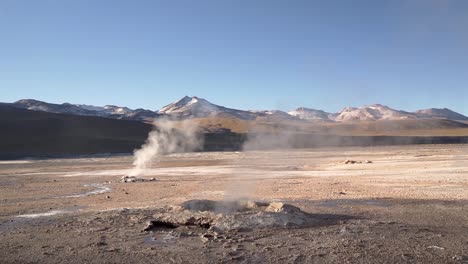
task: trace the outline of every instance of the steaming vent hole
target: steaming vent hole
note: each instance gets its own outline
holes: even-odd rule
[[[235,201],[192,200],[183,203],[179,206],[175,206],[165,212],[160,212],[154,215],[155,218],[144,231],[159,230],[163,231],[169,228],[195,227],[220,232],[231,230],[254,230],[259,228],[307,226],[314,223],[317,223],[318,219],[312,215],[302,211],[298,207],[280,202],[273,202],[267,203],[247,200]]]
[[[270,204],[261,202],[245,200],[233,201],[224,201],[202,200],[192,200],[185,202],[181,205],[183,209],[191,211],[209,212],[218,213],[236,213],[243,212],[254,211],[258,210],[262,208],[266,208]]]
[[[167,229],[175,229],[180,226],[178,225],[177,224],[165,221],[153,220],[154,221],[150,221],[148,225],[144,230],[145,231],[149,231]]]

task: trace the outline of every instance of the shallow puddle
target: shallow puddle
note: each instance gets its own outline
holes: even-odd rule
[[[102,184],[86,184],[83,186],[88,187],[93,187],[94,189],[90,191],[74,194],[65,196],[57,197],[58,198],[76,198],[83,197],[91,195],[101,194],[103,193],[110,192],[111,190],[111,188]]]
[[[69,207],[62,209],[52,210],[45,212],[41,213],[25,214],[19,215],[15,217],[19,218],[30,218],[48,217],[63,214],[71,213],[79,211],[82,209],[86,208],[86,206],[72,206],[74,207]]]

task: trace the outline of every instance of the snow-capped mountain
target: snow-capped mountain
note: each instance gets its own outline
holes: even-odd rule
[[[288,112],[288,114],[304,120],[312,120],[329,121],[334,120],[334,118],[333,114],[320,110],[313,109],[302,107],[301,107],[294,110]]]
[[[250,112],[257,115],[262,116],[269,116],[286,117],[291,117],[291,115],[290,115],[286,112],[278,110],[249,110],[249,112]]]
[[[162,116],[167,116],[177,118],[222,117],[238,118],[244,120],[255,120],[280,122],[286,120],[301,120],[327,122],[345,122],[368,121],[414,119],[437,119],[468,120],[468,117],[446,108],[441,109],[433,108],[409,112],[394,109],[380,104],[376,104],[358,107],[348,107],[337,113],[330,113],[320,110],[302,107],[296,109],[287,113],[279,110],[265,110],[247,111],[229,108],[214,104],[202,98],[185,96],[179,100],[164,107],[157,111],[153,111],[139,108],[134,110],[126,107],[112,105],[100,106],[96,106],[84,104],[72,104],[68,103],[56,104],[30,99],[25,99],[9,104],[14,107],[37,111],[65,114],[104,117],[108,118],[150,122],[155,118]]]
[[[358,107],[349,107],[345,108],[337,114],[334,120],[338,122],[349,121],[366,121],[387,120],[410,119],[418,118],[416,114],[398,110],[393,109],[387,106],[382,105],[378,104],[373,105]]]
[[[75,104],[75,106],[79,107],[86,110],[93,111],[103,111],[106,109],[103,107],[90,105],[82,104]]]
[[[337,113],[332,114],[321,110],[312,109],[303,107],[298,108],[292,111],[288,112],[289,114],[305,120],[333,121],[336,122],[361,121],[391,120],[418,118],[416,114],[398,110],[396,110],[386,106],[378,104],[359,107],[346,107],[341,111]]]
[[[439,109],[441,108],[429,108],[431,109],[427,109],[419,110],[415,112],[418,117],[429,118],[441,118],[455,120],[468,120],[468,117],[461,114],[453,111],[449,109],[445,108]]]
[[[135,111],[126,107],[122,107],[113,105],[107,105],[103,107],[104,109],[103,111],[111,115],[128,115],[133,113]]]
[[[109,116],[109,117],[113,118],[113,117],[118,119],[131,120],[148,122],[152,122],[153,120],[161,115],[156,112],[150,110],[138,108],[139,109],[131,110],[131,111],[124,114],[121,114],[115,113]]]
[[[296,117],[291,115],[286,112],[278,110],[249,110],[249,112],[253,113],[256,117],[257,121],[258,120],[269,122],[279,122],[287,120],[300,120],[300,119]]]
[[[107,105],[103,107],[83,104],[72,104],[68,103],[58,104],[53,104],[31,99],[24,99],[13,103],[12,105],[16,107],[30,110],[64,114],[80,115],[87,116],[96,116],[116,119],[120,119],[140,121],[149,121],[160,115],[155,112],[149,110],[141,109],[132,110],[126,107],[122,107],[111,105]]]
[[[13,103],[13,106],[20,108],[37,111],[49,112],[54,113],[70,114],[79,115],[94,115],[94,111],[79,107],[79,106],[67,103],[60,104],[56,104],[48,103],[32,99],[24,99]]]
[[[186,96],[181,99],[162,108],[157,113],[167,115],[174,117],[181,118],[205,117],[220,116],[229,116],[247,120],[253,119],[257,118],[255,114],[251,112],[240,110],[228,108],[221,106],[213,104],[206,100],[198,97],[190,97]]]

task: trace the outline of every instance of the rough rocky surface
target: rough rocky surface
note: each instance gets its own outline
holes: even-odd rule
[[[317,222],[313,216],[302,211],[298,208],[291,205],[278,202],[268,203],[244,200],[236,201],[189,200],[180,206],[173,207],[168,212],[155,214],[155,219],[150,222],[154,225],[165,225],[174,227],[185,226],[199,226],[215,232],[224,232],[232,230],[249,230],[265,228],[284,227],[304,227],[309,226]]]
[[[127,175],[132,161],[131,157],[0,162],[0,263],[468,263],[468,146],[432,146],[322,149],[293,151],[202,153],[169,155],[141,178],[148,180],[153,177],[159,180],[123,184],[118,181],[123,175]],[[355,164],[351,166],[341,163],[345,160],[373,160],[371,164]],[[247,196],[247,200],[228,198]]]

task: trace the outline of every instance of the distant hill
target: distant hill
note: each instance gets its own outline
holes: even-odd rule
[[[289,112],[288,113],[288,114],[305,120],[312,120],[329,121],[333,121],[334,117],[332,113],[330,113],[320,110],[313,109],[302,107],[301,107]]]
[[[335,123],[322,126],[315,126],[314,128],[317,133],[325,133],[337,135],[357,135],[364,136],[368,135],[409,136],[468,136],[468,123],[445,119],[403,119],[401,120],[378,120],[378,121]]]
[[[215,118],[196,118],[195,121],[207,132],[213,132],[225,130],[237,133],[295,133],[318,134],[364,136],[386,135],[393,136],[468,136],[468,122],[457,121],[444,119],[412,119],[392,120],[362,121],[338,123],[328,122],[303,122],[300,120],[269,120],[265,119],[247,120],[242,120],[235,118],[229,118],[217,117]]]
[[[455,120],[462,120],[467,121],[468,117],[458,113],[446,108],[441,109],[439,108],[431,108],[429,109],[419,110],[415,112],[419,117],[432,118],[441,118]]]
[[[103,153],[128,153],[137,148],[144,142],[152,126],[141,122],[109,119],[98,117],[60,114],[29,110],[16,108],[5,104],[0,104],[0,157],[7,157],[69,155],[79,155]]]
[[[440,143],[457,143],[468,142],[468,124],[451,120],[439,119],[385,121],[347,123],[333,123],[325,125],[319,125],[302,121],[297,119],[273,120],[267,119],[245,120],[234,117],[207,117],[192,119],[200,125],[204,140],[204,150],[241,150],[243,142],[250,138],[265,139],[259,141],[258,147],[270,147],[261,143],[274,142],[279,147],[295,147],[299,148],[323,146],[360,146],[402,144]],[[118,120],[109,118],[52,113],[22,109],[6,104],[0,104],[0,159],[10,159],[26,157],[60,157],[64,156],[125,153],[130,153],[145,142],[152,125],[136,121]]]
[[[434,108],[412,112],[397,110],[378,104],[360,107],[349,107],[335,114],[308,108],[299,108],[288,113],[276,110],[265,110],[247,111],[229,108],[213,104],[202,98],[187,96],[156,111],[142,109],[133,110],[125,107],[109,105],[103,107],[79,104],[53,104],[30,99],[22,100],[12,103],[0,103],[0,159],[17,157],[83,155],[110,153],[130,153],[144,143],[155,119],[169,117],[174,120],[191,119],[198,124],[200,132],[205,139],[204,150],[224,150],[241,149],[242,142],[253,135],[258,139],[267,138],[264,142],[281,142],[285,138],[296,147],[331,146],[340,146],[339,142],[346,142],[346,146],[357,145],[372,145],[374,138],[378,144],[447,143],[462,143],[468,135],[468,118],[451,110]],[[282,135],[277,138],[270,135]]]
[[[161,116],[156,112],[144,109],[139,109],[133,110],[126,107],[121,107],[112,105],[108,105],[101,107],[89,105],[64,103],[62,104],[54,104],[32,99],[23,99],[11,104],[11,106],[24,109],[44,112],[65,114],[85,116],[90,116],[105,117],[115,119],[131,120],[145,122],[152,122],[154,118]]]
[[[339,122],[352,121],[369,121],[386,120],[390,120],[413,119],[419,117],[413,113],[393,109],[387,106],[382,105],[378,104],[373,105],[365,106],[354,108],[356,107],[348,107],[344,109],[340,112],[336,114],[334,120]]]

